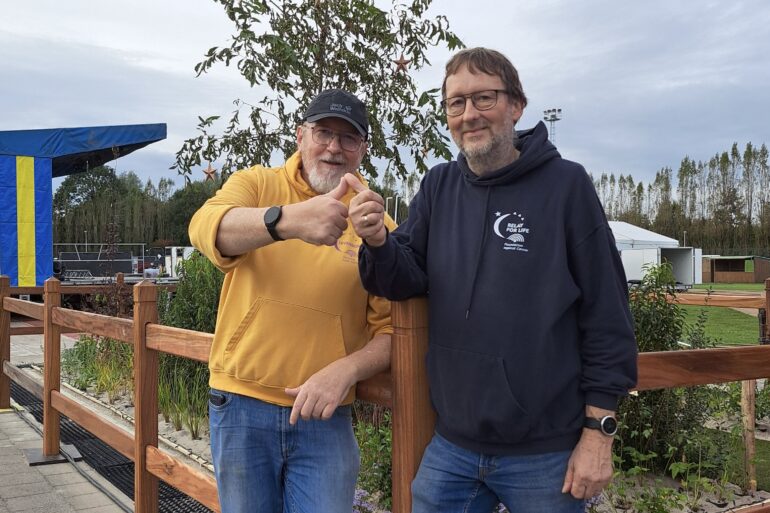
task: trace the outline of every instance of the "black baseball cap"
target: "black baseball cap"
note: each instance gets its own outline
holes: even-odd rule
[[[321,92],[311,101],[307,109],[304,117],[305,121],[312,122],[329,117],[336,117],[342,119],[351,123],[364,138],[368,138],[368,130],[369,126],[366,108],[363,102],[354,95],[346,91],[339,89],[330,89]]]

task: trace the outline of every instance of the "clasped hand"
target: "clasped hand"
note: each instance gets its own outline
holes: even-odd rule
[[[356,233],[370,245],[381,245],[385,238],[384,211],[384,201],[380,195],[366,188],[354,175],[347,173],[341,178],[338,186],[327,194],[320,195],[302,202],[284,206],[284,216],[278,231],[286,238],[296,238],[312,244],[333,246],[347,228],[349,216]],[[341,201],[350,189],[357,193],[350,203],[349,208]]]

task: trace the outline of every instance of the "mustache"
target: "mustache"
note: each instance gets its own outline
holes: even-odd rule
[[[464,123],[461,127],[462,132],[464,132],[482,129],[488,127],[488,124],[483,122],[479,122],[481,123]]]
[[[345,164],[345,159],[342,157],[333,157],[329,158],[323,158],[319,160],[322,162],[332,164]]]

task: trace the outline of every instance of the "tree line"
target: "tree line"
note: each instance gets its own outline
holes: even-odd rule
[[[631,175],[603,173],[599,176],[592,176],[597,193],[609,219],[627,222],[679,240],[680,244],[702,248],[705,254],[737,255],[744,254],[770,256],[770,168],[768,164],[768,148],[764,143],[758,148],[750,142],[741,150],[736,142],[729,151],[718,153],[706,161],[696,161],[687,156],[683,158],[675,175],[672,168],[666,167],[658,171],[651,183],[635,182]]]
[[[161,177],[156,184],[150,178],[143,184],[135,172],[131,171],[117,174],[112,167],[102,166],[86,172],[67,176],[56,191],[53,198],[53,235],[55,243],[108,243],[113,242],[145,244],[152,246],[190,246],[188,228],[191,217],[207,199],[213,196],[220,186],[220,178],[208,181],[189,181],[181,188],[175,190],[173,180]],[[387,175],[391,178],[382,185],[370,181],[370,186],[384,197],[393,199],[400,194],[392,174]],[[399,203],[399,219],[406,218],[408,206],[401,195]],[[393,216],[396,207],[395,202],[390,205],[389,212]]]
[[[53,235],[55,243],[116,242],[139,243],[161,246],[190,244],[187,229],[191,216],[209,197],[213,196],[219,185],[216,181],[197,181],[175,191],[173,180],[161,177],[156,184],[149,179],[144,184],[132,170],[119,174],[106,165],[86,172],[67,176],[56,191],[53,198]]]
[[[675,173],[669,166],[659,170],[651,183],[636,182],[631,175],[607,173],[591,177],[609,220],[624,221],[676,239],[683,244],[702,248],[704,253],[728,255],[743,254],[770,256],[770,170],[767,145],[756,147],[750,142],[741,150],[735,142],[729,151],[717,153],[707,161],[696,161],[685,155]],[[149,179],[144,184],[132,170],[118,175],[111,167],[103,166],[87,172],[68,176],[56,191],[53,200],[54,224],[54,243],[106,242],[113,237],[118,242],[144,243],[151,245],[190,245],[187,229],[191,216],[220,186],[220,180],[188,182],[184,187],[175,190],[173,181],[162,177],[156,184]],[[371,181],[369,185],[384,197],[395,198],[399,193],[395,178],[388,170],[379,184]],[[399,202],[399,222],[407,217],[407,204]],[[393,216],[395,204],[388,210]]]

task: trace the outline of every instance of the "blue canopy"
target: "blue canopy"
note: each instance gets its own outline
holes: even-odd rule
[[[48,158],[52,160],[52,177],[64,176],[88,170],[125,155],[154,142],[165,139],[167,135],[166,124],[132,125],[45,129],[10,131],[0,131],[0,155]]]

